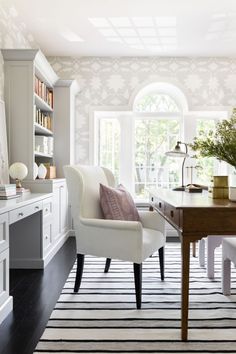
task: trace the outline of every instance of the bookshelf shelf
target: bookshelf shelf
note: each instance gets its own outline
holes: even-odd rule
[[[35,104],[37,108],[41,109],[42,111],[53,112],[53,109],[39,96],[35,93],[34,94],[35,100]]]
[[[53,132],[50,130],[46,128],[35,122],[34,124],[35,130],[35,134],[38,135],[53,136]]]

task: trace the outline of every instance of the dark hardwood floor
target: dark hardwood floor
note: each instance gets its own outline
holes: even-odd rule
[[[5,320],[0,326],[0,354],[32,354],[36,345],[44,330],[51,313],[55,305],[69,273],[75,261],[76,254],[75,241],[73,237],[70,237],[65,244],[54,257],[44,270],[10,270],[10,292],[13,297],[14,310]]]

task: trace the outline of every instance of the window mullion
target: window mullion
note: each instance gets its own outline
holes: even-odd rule
[[[123,115],[118,118],[120,122],[121,131],[120,152],[120,182],[133,194],[134,190],[133,171],[133,149],[134,145],[133,138],[133,121],[132,116],[128,115]]]

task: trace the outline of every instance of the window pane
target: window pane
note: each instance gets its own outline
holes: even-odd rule
[[[136,112],[180,112],[180,110],[177,104],[173,98],[166,94],[154,93],[150,94],[150,93],[141,98],[136,104],[135,109]]]
[[[198,160],[197,159],[196,178],[196,183],[205,185],[209,185],[210,181],[212,175],[214,175],[215,164],[217,163],[215,158],[202,158]],[[208,134],[210,130],[215,130],[215,128],[217,121],[214,119],[197,119],[196,130],[197,136],[202,132],[207,135]]]
[[[136,119],[135,124],[135,193],[137,198],[142,199],[148,198],[148,193],[146,189],[161,187],[172,188],[180,183],[180,173],[181,166],[180,159],[170,158],[165,155],[166,151],[173,149],[179,139],[180,133],[180,124],[178,120],[158,119]]]
[[[119,180],[120,164],[120,125],[118,119],[110,119],[104,118],[99,120],[99,142],[98,161],[99,165],[105,167],[109,169],[114,173],[117,184]]]

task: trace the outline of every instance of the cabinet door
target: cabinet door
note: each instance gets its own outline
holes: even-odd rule
[[[60,185],[60,222],[60,231],[61,233],[65,233],[67,231],[68,227],[68,209],[67,192],[66,183],[64,183]]]
[[[60,235],[60,186],[59,184],[55,184],[53,188],[53,241],[55,241]]]
[[[1,252],[9,247],[9,232],[8,217],[8,213],[7,213],[0,215],[0,252]]]
[[[7,299],[9,295],[9,248],[1,253],[0,254],[0,307]]]

